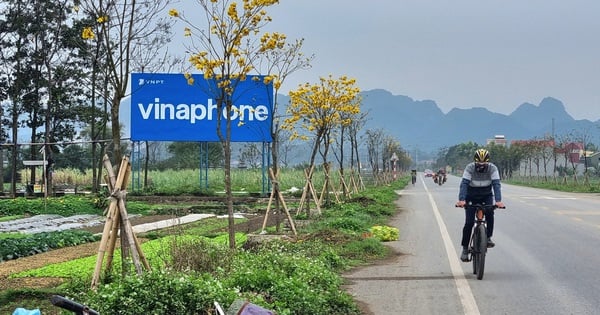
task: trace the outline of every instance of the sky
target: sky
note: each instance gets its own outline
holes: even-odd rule
[[[280,91],[286,94],[303,82],[317,83],[321,77],[346,75],[357,79],[357,86],[363,90],[384,89],[395,95],[404,95],[417,100],[434,100],[445,114],[453,108],[484,107],[493,112],[509,114],[523,103],[539,104],[544,97],[553,97],[563,102],[568,113],[576,119],[588,119],[594,121],[600,119],[600,0],[372,0],[368,1],[330,0],[280,0],[279,4],[269,8],[268,13],[273,19],[266,30],[276,31],[286,34],[289,40],[304,38],[303,53],[314,56],[311,69],[294,72],[286,80]]]

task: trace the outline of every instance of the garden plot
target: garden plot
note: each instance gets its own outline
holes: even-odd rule
[[[8,221],[4,222],[0,222],[0,232],[15,232],[31,234],[64,230],[85,228],[104,224],[104,217],[90,214],[84,214],[65,217],[58,215],[38,215],[26,218]]]

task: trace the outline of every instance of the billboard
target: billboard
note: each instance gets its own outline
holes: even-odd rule
[[[202,74],[192,74],[193,84],[189,84],[184,74],[150,73],[131,73],[131,141],[181,141],[214,142],[220,141],[217,134],[217,116],[221,114],[221,129],[224,136],[226,129],[226,111],[217,112],[216,89],[216,82],[212,80],[205,80]],[[231,97],[233,105],[231,113],[231,141],[238,142],[271,142],[271,124],[273,112],[273,85],[263,83],[264,76],[249,76],[243,81],[238,81],[234,93]]]

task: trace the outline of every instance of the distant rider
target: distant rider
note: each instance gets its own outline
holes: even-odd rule
[[[465,223],[463,228],[461,244],[463,249],[461,256],[461,261],[468,261],[468,249],[471,232],[475,222],[475,215],[476,209],[468,206],[471,204],[482,203],[490,205],[495,201],[495,205],[500,208],[505,207],[502,201],[501,192],[500,176],[497,166],[490,162],[490,155],[488,151],[484,149],[477,149],[474,155],[474,161],[468,164],[465,168],[462,178],[458,197],[459,201],[456,203],[456,207],[465,207]],[[488,247],[494,247],[495,245],[491,238],[493,234],[494,224],[494,210],[486,211],[485,216],[487,225]]]
[[[440,168],[437,173],[438,180],[442,180],[442,183],[445,183],[446,181],[446,173],[445,169],[441,168]]]

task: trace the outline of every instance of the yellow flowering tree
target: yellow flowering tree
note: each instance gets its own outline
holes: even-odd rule
[[[287,111],[289,117],[285,119],[282,128],[290,130],[292,134],[291,139],[313,140],[309,164],[309,169],[313,170],[317,153],[321,154],[324,165],[328,165],[327,159],[330,147],[334,139],[333,133],[338,127],[350,125],[354,116],[360,113],[360,90],[356,85],[356,80],[343,75],[336,79],[330,75],[326,78],[321,77],[319,83],[315,84],[305,83],[296,90],[289,93],[290,101]],[[309,181],[312,174],[309,173]]]
[[[248,74],[256,70],[254,64],[268,52],[284,46],[285,36],[279,33],[261,33],[261,29],[272,19],[266,13],[267,8],[278,3],[278,0],[244,0],[240,1],[226,0],[222,1],[212,0],[197,0],[205,19],[188,19],[183,12],[173,9],[169,10],[169,15],[180,20],[185,23],[184,34],[190,41],[186,48],[189,53],[189,61],[194,69],[202,73],[205,80],[211,79],[217,82],[216,90],[205,91],[215,99],[218,113],[225,112],[227,116],[223,120],[221,115],[217,115],[217,123],[216,132],[223,147],[224,165],[224,181],[226,193],[229,222],[229,244],[231,248],[235,248],[235,236],[233,212],[233,200],[231,188],[231,118],[233,106],[232,98],[239,82],[246,80]],[[273,76],[265,76],[264,84],[272,84]],[[194,77],[187,73],[188,82],[193,82]],[[225,122],[225,135],[222,127]]]

